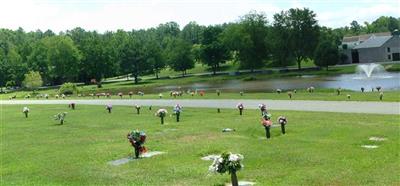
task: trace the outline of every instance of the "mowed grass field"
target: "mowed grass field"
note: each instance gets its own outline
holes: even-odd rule
[[[317,112],[271,111],[274,122],[278,116],[283,115],[288,118],[287,135],[281,135],[279,127],[272,128],[272,139],[265,140],[265,131],[260,122],[260,114],[258,110],[245,110],[243,116],[239,116],[237,110],[227,109],[218,114],[215,109],[184,108],[180,122],[176,123],[174,117],[167,116],[165,125],[160,125],[160,119],[154,115],[156,106],[150,112],[146,106],[141,109],[141,114],[137,115],[133,107],[115,106],[110,114],[101,106],[76,105],[77,110],[69,110],[67,105],[28,105],[31,111],[28,118],[24,117],[22,111],[23,105],[0,105],[1,127],[0,133],[1,139],[0,151],[1,161],[0,172],[2,185],[222,185],[230,180],[230,175],[208,174],[208,166],[213,162],[200,160],[202,156],[229,151],[244,155],[244,168],[238,172],[239,180],[255,181],[258,185],[398,185],[400,181],[400,118],[396,115],[376,115]],[[147,134],[147,141],[145,145],[150,151],[163,151],[168,153],[148,158],[140,159],[118,166],[109,165],[108,162],[132,155],[132,149],[125,135],[133,129],[143,129]],[[53,118],[54,114],[64,111],[68,112],[65,124],[60,126]],[[372,136],[383,137],[388,140],[377,142],[368,140]],[[236,132],[222,133],[221,129],[230,127],[236,129]],[[377,149],[365,149],[360,145],[379,145]],[[170,114],[173,109],[167,108]]]

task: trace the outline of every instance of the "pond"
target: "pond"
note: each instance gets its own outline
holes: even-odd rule
[[[263,92],[274,91],[279,88],[283,90],[304,89],[312,86],[316,88],[339,88],[360,91],[361,87],[364,87],[366,91],[371,91],[372,86],[373,87],[381,86],[384,90],[400,90],[400,73],[390,73],[386,72],[381,74],[368,77],[364,76],[361,74],[345,74],[334,76],[302,76],[277,78],[266,80],[243,81],[241,80],[230,80],[220,83],[204,82],[206,83],[196,83],[178,86],[164,86],[158,87],[153,91],[167,91],[180,89],[183,90],[215,90],[219,89],[225,92],[237,92],[241,91],[250,92]]]

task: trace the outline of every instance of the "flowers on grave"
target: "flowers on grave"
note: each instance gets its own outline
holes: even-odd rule
[[[349,94],[347,94],[347,98],[350,99],[351,97],[351,95]]]
[[[137,94],[140,96],[144,96],[144,92],[140,91],[139,90]]]
[[[281,126],[281,130],[282,134],[285,134],[285,126],[287,123],[287,121],[286,117],[283,116],[279,116],[277,120],[278,122]]]
[[[243,96],[244,92],[242,90],[240,93],[240,96]]]
[[[121,92],[119,92],[118,95],[121,99],[123,97],[123,93]]]
[[[70,109],[75,110],[75,103],[73,102],[69,104],[69,108],[72,108]]]
[[[266,113],[266,105],[264,104],[259,104],[258,106],[261,112],[262,115],[265,111]]]
[[[65,95],[65,94],[62,94],[61,96],[64,100],[66,96]]]
[[[106,107],[106,111],[107,109],[109,113],[111,113],[112,107],[112,105],[111,104],[107,104]]]
[[[365,88],[363,87],[361,87],[361,92],[364,92]]]
[[[236,107],[239,109],[239,112],[241,116],[244,108],[244,107],[242,103],[238,103]]]
[[[155,115],[161,118],[161,124],[164,124],[164,118],[168,112],[167,111],[166,109],[161,109],[157,110],[157,111]]]
[[[276,89],[276,91],[279,95],[282,91],[281,89]]]
[[[137,114],[140,114],[140,110],[141,106],[136,104],[135,107],[136,111],[137,109]]]
[[[205,94],[205,90],[204,92],[203,90],[199,92],[200,96],[204,96]]]
[[[270,129],[273,123],[272,124],[271,117],[272,115],[266,112],[265,112],[262,117],[261,122],[261,123],[264,127],[266,131],[266,138],[269,139],[270,137]]]
[[[46,94],[43,96],[47,99],[50,97],[48,96],[50,95]]]
[[[295,93],[297,93],[297,90],[295,89],[292,91]]]
[[[29,99],[31,97],[30,94],[27,94],[25,97],[25,99]]]
[[[176,104],[173,109],[173,111],[176,116],[176,121],[179,122],[180,120],[180,114],[182,111],[182,107],[178,104]]]
[[[190,92],[191,96],[194,96],[195,92],[191,91],[193,92]]]
[[[379,94],[380,101],[381,100],[383,100],[383,92],[382,90]]]
[[[59,120],[61,125],[64,123],[65,118],[67,114],[67,112],[62,112],[60,113],[59,113],[55,115],[54,116],[55,120]]]
[[[159,93],[159,97],[160,99],[164,96],[163,95],[162,93]]]
[[[287,93],[290,99],[292,98],[292,92],[290,91]]]
[[[209,172],[222,174],[227,172],[231,175],[231,179],[232,185],[236,186],[238,185],[238,181],[237,177],[236,172],[242,169],[243,167],[242,163],[240,162],[244,159],[243,155],[239,154],[234,154],[230,152],[228,153],[225,152],[220,155],[220,157],[214,159],[213,163],[209,166]]]
[[[134,130],[133,131],[127,134],[127,137],[132,146],[134,147],[135,151],[135,157],[138,158],[139,158],[139,155],[147,152],[147,150],[144,145],[144,144],[146,140],[146,135],[144,131]]]
[[[131,90],[128,94],[130,98],[132,98],[133,92]]]
[[[383,88],[380,86],[378,86],[376,87],[377,91],[379,91]]]
[[[29,109],[29,108],[25,106],[24,108],[23,106],[23,111],[22,111],[25,115],[26,118],[28,118],[28,114],[30,110]]]
[[[220,90],[216,90],[217,96],[220,96],[221,92]]]
[[[311,87],[307,88],[307,90],[309,93],[313,93],[315,89],[312,85]]]
[[[340,86],[337,90],[336,88],[337,95],[340,95],[341,91],[341,90]]]
[[[59,97],[58,93],[57,95],[56,93],[55,98],[58,99]]]

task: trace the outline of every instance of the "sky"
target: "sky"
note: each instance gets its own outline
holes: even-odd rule
[[[201,25],[211,25],[237,21],[240,17],[253,10],[266,13],[268,21],[273,22],[273,15],[283,10],[287,10],[291,8],[300,8],[307,7],[315,12],[320,25],[335,28],[349,25],[351,21],[355,20],[362,24],[366,21],[371,22],[381,16],[387,16],[400,17],[400,0],[163,0],[49,0],[0,0],[0,28],[16,29],[21,26],[25,31],[34,31],[38,29],[43,31],[50,29],[57,33],[78,27],[82,27],[86,30],[95,30],[101,32],[108,31],[140,29],[146,29],[151,27],[155,27],[161,23],[172,21],[177,22],[181,28],[191,21],[195,21]]]

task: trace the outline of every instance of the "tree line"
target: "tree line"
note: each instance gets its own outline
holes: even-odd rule
[[[21,27],[17,30],[0,29],[0,87],[9,86],[21,86],[26,84],[24,80],[28,77],[36,79],[46,85],[55,85],[67,82],[83,82],[87,83],[100,82],[103,78],[131,74],[137,84],[141,75],[154,74],[158,79],[160,70],[168,67],[185,75],[186,71],[194,67],[195,63],[202,63],[210,67],[214,74],[219,70],[220,66],[228,61],[234,61],[238,63],[241,69],[249,69],[253,71],[266,65],[281,67],[285,67],[296,64],[300,70],[302,63],[308,59],[313,59],[318,66],[336,65],[340,58],[338,47],[344,35],[364,33],[364,27],[352,23],[350,28],[345,27],[336,29],[327,28],[319,25],[314,12],[306,8],[300,9],[296,8],[274,14],[271,24],[264,13],[253,11],[241,17],[237,22],[206,26],[191,22],[184,26],[182,30],[176,22],[169,22],[161,24],[154,28],[127,31],[121,30],[99,33],[95,31],[87,31],[80,27],[55,34],[52,30],[25,32]],[[399,28],[400,18],[394,25],[392,17],[382,17],[368,26],[369,31],[391,31]]]

